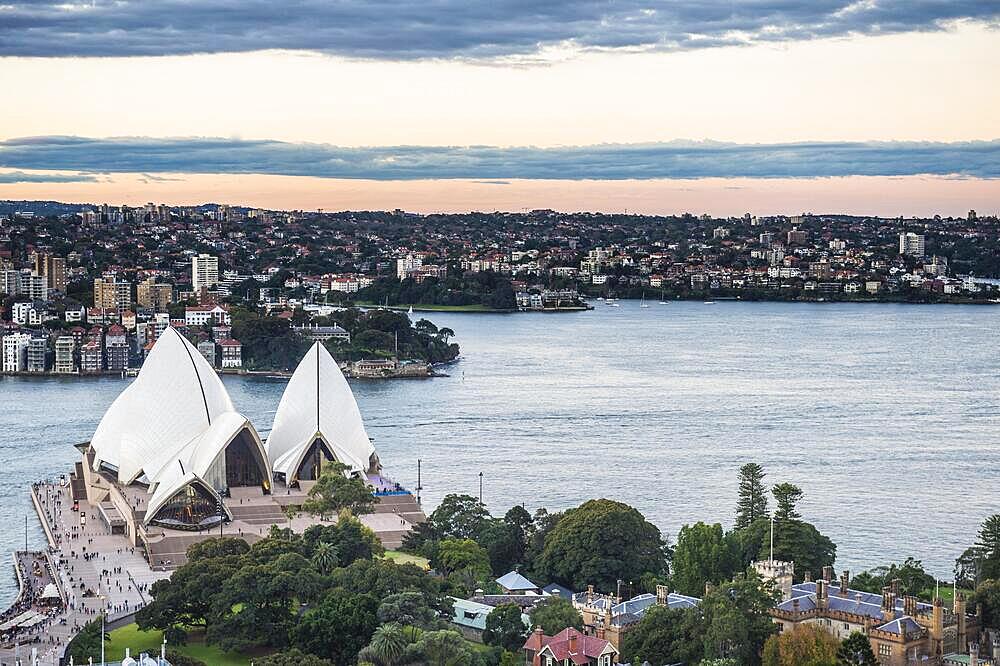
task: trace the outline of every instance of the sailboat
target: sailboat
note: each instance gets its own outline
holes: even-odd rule
[[[645,301],[645,295],[643,291],[640,304],[640,308],[646,308],[651,307]]]
[[[414,313],[412,305],[410,305],[407,315],[412,316]]]
[[[663,290],[661,290],[661,297],[660,304],[663,305],[667,305],[668,303],[665,299]]]

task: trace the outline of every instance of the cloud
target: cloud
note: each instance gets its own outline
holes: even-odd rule
[[[98,182],[99,179],[94,175],[90,174],[39,173],[26,173],[22,171],[10,171],[8,172],[0,172],[0,184],[33,183],[62,183],[85,182]]]
[[[0,141],[0,166],[10,169],[149,174],[259,174],[329,178],[389,180],[452,179],[499,181],[514,179],[594,180],[736,178],[805,178],[855,176],[955,175],[976,178],[1000,178],[1000,140],[947,143],[921,142],[824,142],[772,144],[745,144],[681,141],[641,144],[607,144],[550,148],[471,146],[430,146],[342,147],[325,144],[215,138],[90,138],[70,136],[41,136]]]
[[[0,4],[0,56],[152,56],[255,51],[269,49],[311,51],[355,58],[402,60],[437,58],[496,59],[506,57],[533,57],[546,49],[604,50],[611,49],[670,51],[759,42],[777,42],[859,34],[885,34],[943,29],[953,22],[967,19],[995,24],[1000,18],[1000,6],[992,0],[675,0],[655,3],[639,0],[283,0],[11,0]]]

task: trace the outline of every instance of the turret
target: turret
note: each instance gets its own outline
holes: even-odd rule
[[[954,598],[953,609],[957,624],[957,652],[962,653],[966,652],[968,639],[967,632],[966,607],[966,602],[963,593],[956,591]]]

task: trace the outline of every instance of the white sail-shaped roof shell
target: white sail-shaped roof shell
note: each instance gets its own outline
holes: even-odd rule
[[[336,362],[323,345],[317,341],[300,362],[288,383],[280,401],[266,445],[269,462],[275,474],[283,474],[288,483],[293,480],[306,453],[316,439],[322,440],[338,461],[348,466],[350,474],[363,474],[368,470],[375,450],[367,433],[351,388]]]
[[[153,517],[157,508],[191,480],[197,478],[210,488],[204,477],[213,463],[231,441],[246,428],[263,461],[267,460],[263,445],[250,422],[236,411],[218,375],[199,352],[173,328],[168,327],[156,342],[137,377],[115,400],[102,419],[91,441],[95,471],[108,466],[117,470],[118,481],[126,486],[143,476],[152,495],[146,514],[147,520]],[[267,485],[271,485],[270,470],[267,470]]]

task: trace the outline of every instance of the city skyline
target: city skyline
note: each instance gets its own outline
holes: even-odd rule
[[[333,8],[306,1],[276,13],[263,4],[242,16],[213,1],[165,20],[171,2],[66,4],[14,2],[0,10],[13,19],[0,32],[0,85],[17,93],[17,103],[6,108],[0,138],[0,198],[129,203],[242,203],[277,208],[404,208],[420,212],[537,208],[665,213],[762,214],[814,211],[888,215],[960,215],[970,208],[994,212],[1000,174],[1000,92],[990,81],[1000,65],[995,43],[998,12],[983,3],[753,3],[704,3],[657,10],[626,4],[549,5],[532,10],[502,2],[489,12],[442,3],[431,8],[396,5],[373,22],[374,4],[356,1]],[[197,25],[212,13],[212,39]]]

